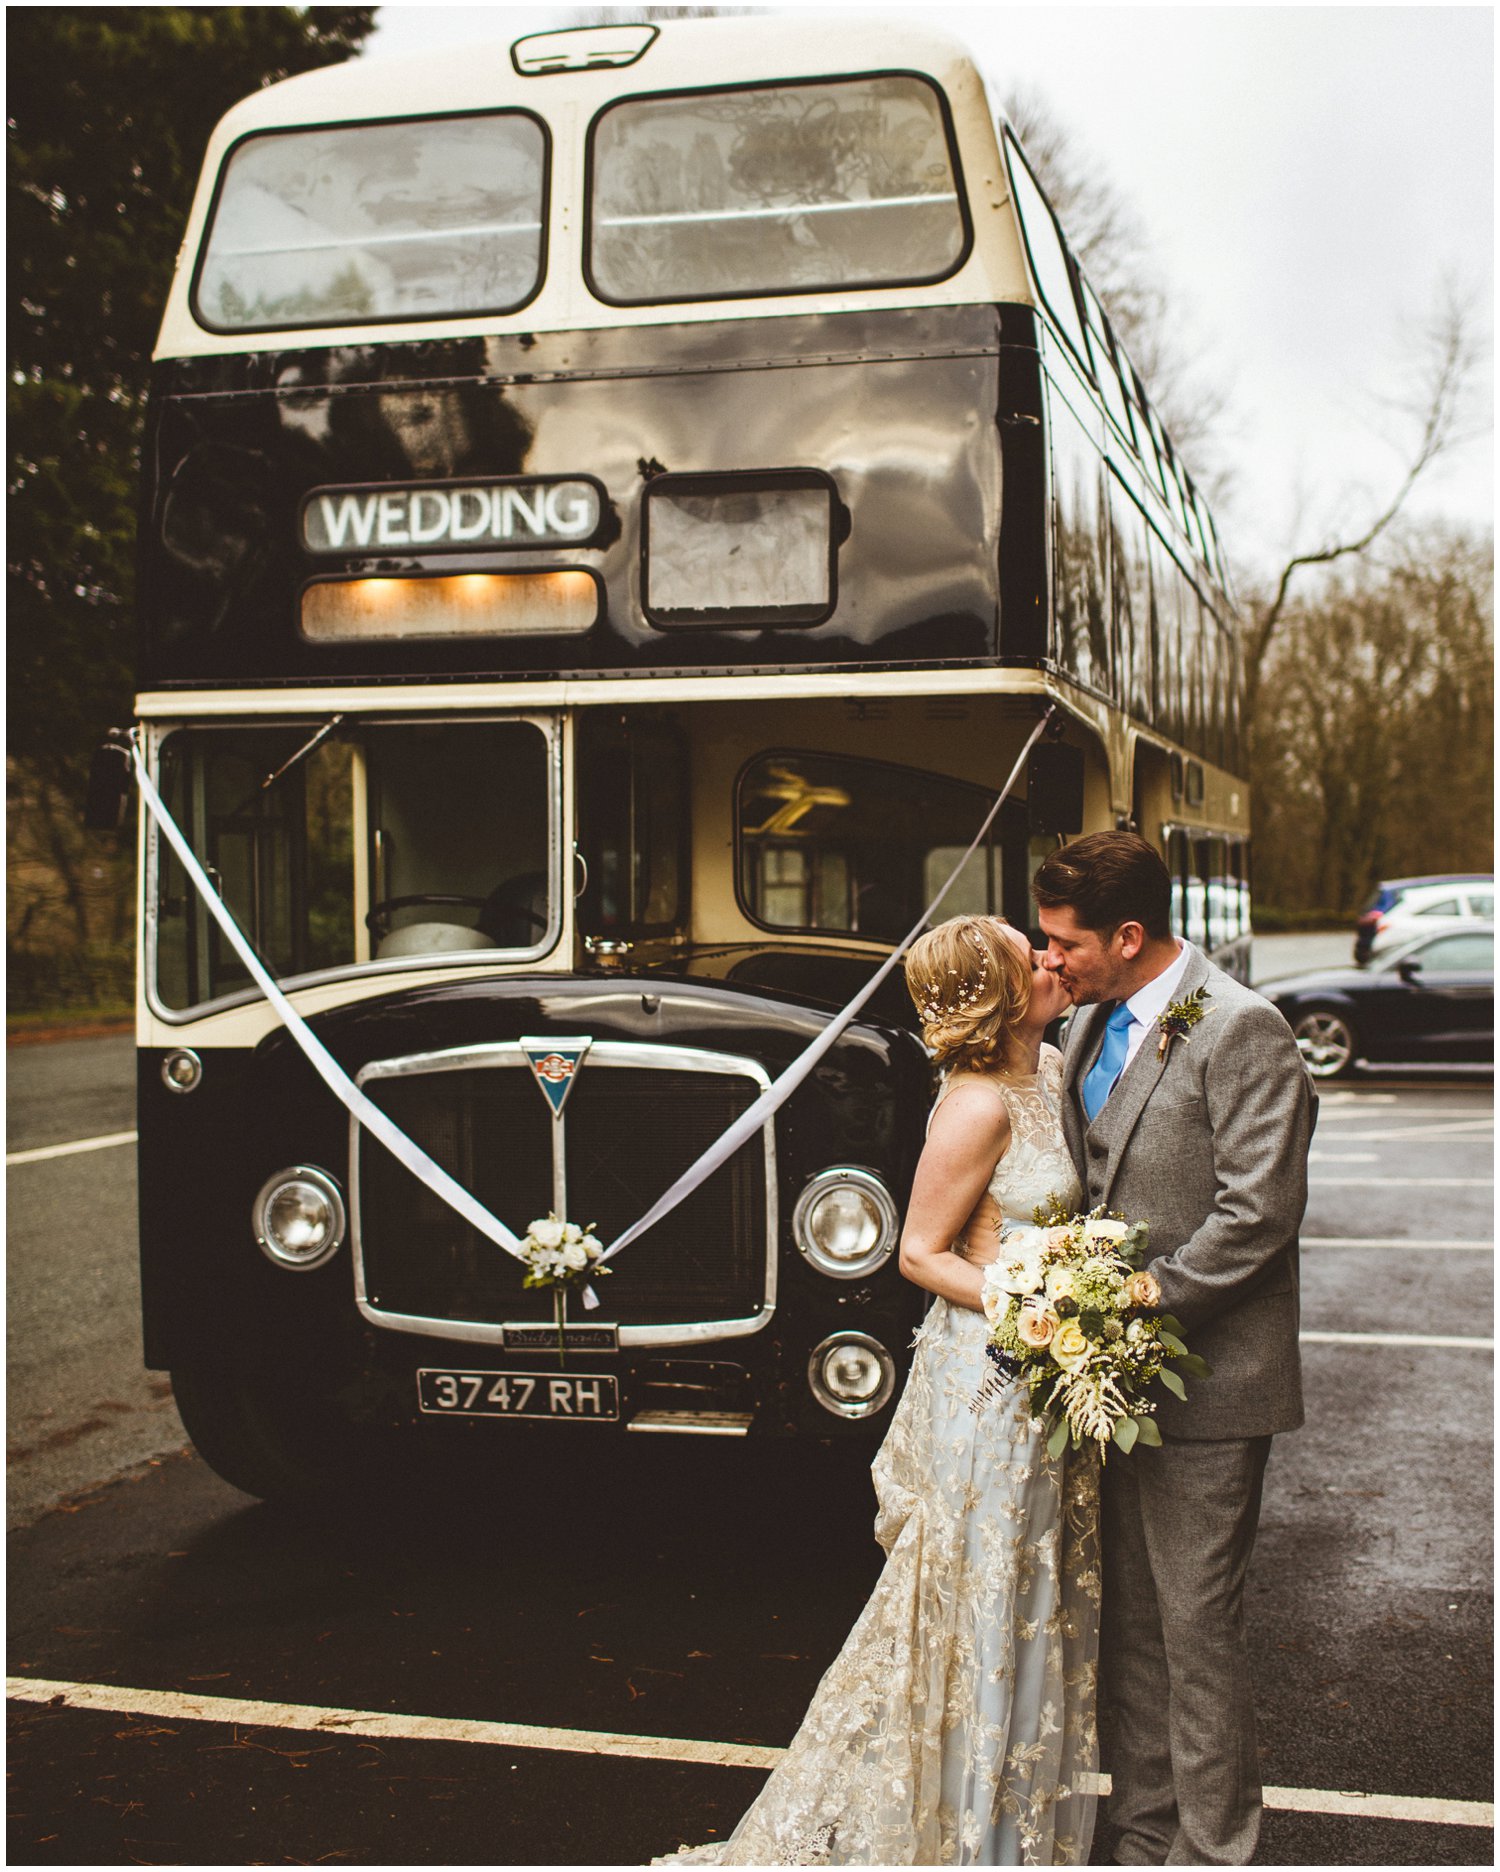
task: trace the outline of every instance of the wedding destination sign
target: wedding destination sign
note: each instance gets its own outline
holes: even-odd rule
[[[338,553],[398,547],[434,550],[540,546],[582,542],[597,530],[602,510],[599,487],[585,479],[461,485],[317,490],[306,499],[302,512],[303,544],[312,553]]]

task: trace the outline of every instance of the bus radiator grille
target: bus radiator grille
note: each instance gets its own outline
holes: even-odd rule
[[[752,1101],[758,1089],[746,1079],[681,1070],[586,1066],[573,1085],[564,1113],[568,1220],[593,1224],[606,1244],[637,1219]],[[757,1136],[649,1233],[624,1250],[597,1285],[601,1309],[589,1319],[631,1325],[666,1325],[751,1317],[760,1310],[765,1289],[767,1218],[763,1143]],[[523,1289],[521,1264],[470,1227],[373,1141],[361,1140],[359,1170],[359,1229],[367,1295],[378,1310],[440,1320],[487,1322],[550,1320],[551,1294]],[[402,1128],[517,1233],[553,1208],[551,1115],[527,1068],[504,1066],[369,1079],[365,1088]]]

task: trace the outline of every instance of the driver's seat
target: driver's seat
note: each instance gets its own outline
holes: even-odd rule
[[[391,931],[379,941],[374,959],[383,960],[408,956],[445,953],[469,950],[488,950],[500,946],[496,940],[477,929],[457,923],[426,921],[413,923]]]

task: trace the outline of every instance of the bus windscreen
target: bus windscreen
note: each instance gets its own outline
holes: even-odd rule
[[[602,112],[591,139],[589,262],[593,290],[611,304],[642,304],[933,281],[954,272],[967,251],[967,226],[940,94],[926,79],[894,75],[634,98]]]
[[[193,297],[195,317],[211,331],[249,331],[411,320],[514,311],[535,295],[542,269],[546,140],[540,121],[523,111],[272,132],[247,138],[231,152],[220,184]]]

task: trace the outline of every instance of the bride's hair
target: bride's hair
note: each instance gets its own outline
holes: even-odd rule
[[[904,962],[906,983],[921,1019],[924,1040],[938,1065],[962,1070],[995,1071],[1004,1063],[1008,1041],[1029,1006],[1032,984],[1030,962],[1006,932],[1008,925],[999,917],[964,916],[951,919],[924,934],[912,946]]]

